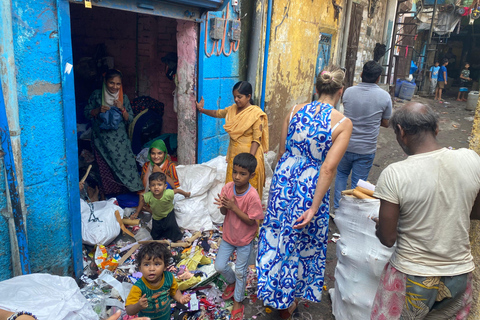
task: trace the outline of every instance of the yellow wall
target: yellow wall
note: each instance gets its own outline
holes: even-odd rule
[[[334,9],[331,0],[275,0],[273,4],[268,62],[268,68],[266,88],[265,109],[269,117],[270,137],[270,150],[278,151],[282,122],[286,115],[295,104],[311,101],[314,85],[314,80],[318,49],[319,36],[321,32],[332,34],[330,63],[334,61],[340,18],[334,21]],[[337,4],[343,6],[344,1],[337,0]],[[341,10],[341,16],[345,10]]]

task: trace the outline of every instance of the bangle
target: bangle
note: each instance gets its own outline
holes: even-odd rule
[[[122,111],[122,115],[123,114],[127,113],[125,107]]]
[[[36,316],[29,312],[19,311],[21,312],[17,312],[13,314],[9,317],[8,316],[7,320],[16,320],[19,316],[24,315],[28,315],[34,318],[35,319],[39,319]]]

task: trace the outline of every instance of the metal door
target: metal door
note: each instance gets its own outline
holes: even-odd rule
[[[198,101],[203,95],[206,109],[223,109],[233,104],[233,100],[232,89],[235,83],[239,81],[239,58],[238,51],[235,51],[235,45],[243,45],[235,43],[231,51],[231,43],[226,35],[225,44],[218,42],[218,51],[209,35],[211,24],[211,18],[218,17],[218,18],[227,17],[229,21],[238,19],[238,8],[236,8],[229,3],[223,11],[211,12],[204,18],[200,26],[199,62],[198,85]],[[229,136],[222,127],[225,123],[225,119],[217,119],[198,113],[198,135],[197,162],[200,163],[207,161],[220,155],[226,155],[229,142]],[[205,25],[206,21],[209,25],[205,31]],[[226,27],[230,26],[230,22],[228,22]],[[223,45],[223,52],[220,50]]]
[[[363,6],[354,2],[352,5],[352,10],[348,41],[347,48],[345,68],[346,66],[346,87],[352,86],[354,80],[359,40],[362,19],[363,11]]]
[[[315,74],[314,85],[315,83],[319,73],[327,66],[328,66],[330,58],[330,54],[332,35],[330,34],[321,33],[320,36],[318,50],[317,60]]]

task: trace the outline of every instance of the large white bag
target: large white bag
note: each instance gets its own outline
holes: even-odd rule
[[[91,203],[81,200],[81,210],[82,232],[82,240],[84,244],[95,245],[99,244],[102,245],[107,245],[117,237],[120,232],[120,226],[117,220],[116,221],[115,211],[119,211],[121,217],[123,218],[123,209],[113,203],[117,200],[114,197],[106,201],[99,201]]]
[[[343,196],[339,207],[335,212],[335,223],[339,230],[341,236],[336,245],[337,265],[335,271],[335,289],[329,289],[331,297],[333,314],[337,320],[354,320],[370,319],[371,310],[379,282],[381,274],[394,249],[383,246],[375,235],[375,222],[370,219],[374,217],[378,217],[380,200],[364,200]]]
[[[40,320],[97,320],[98,316],[93,310],[88,302],[81,293],[74,279],[69,277],[63,277],[47,274],[31,274],[16,277],[0,282],[0,308],[13,312],[24,311],[33,313]]]

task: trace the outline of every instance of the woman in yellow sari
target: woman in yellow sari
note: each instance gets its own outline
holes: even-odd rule
[[[265,180],[265,173],[264,152],[268,151],[269,136],[268,135],[268,122],[267,115],[261,110],[259,106],[253,105],[252,94],[252,87],[250,83],[246,81],[239,81],[233,88],[234,104],[224,109],[218,110],[214,110],[204,109],[204,101],[203,96],[199,103],[195,102],[199,112],[215,118],[225,118],[224,130],[230,135],[230,140],[226,158],[228,163],[226,177],[226,183],[232,181],[233,158],[239,153],[248,152],[255,156],[257,160],[257,166],[254,177],[250,180],[250,184],[256,189],[261,197],[262,197]]]

